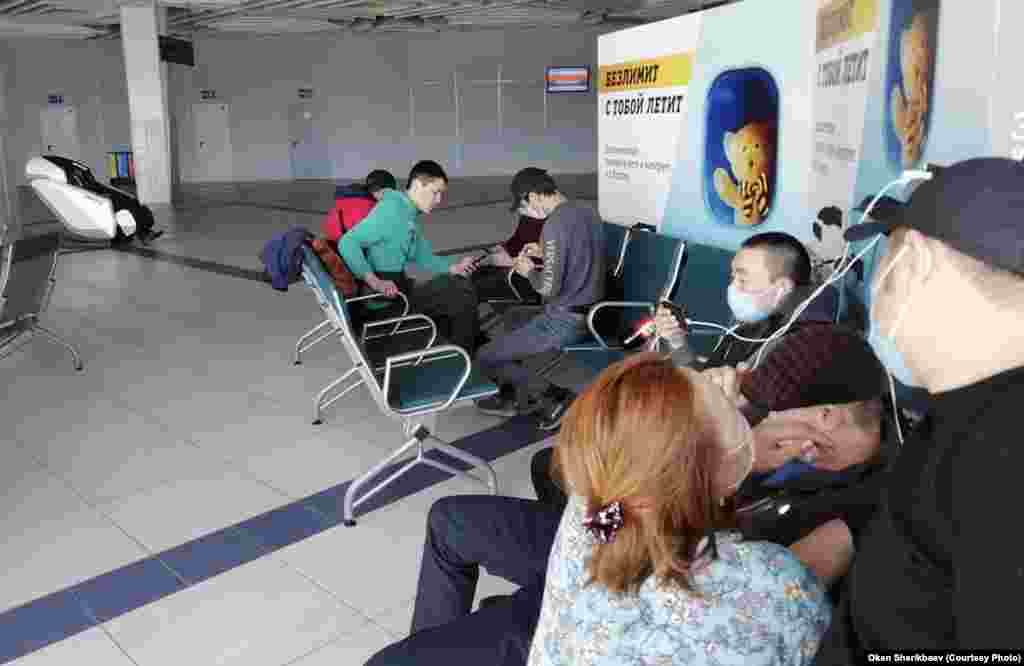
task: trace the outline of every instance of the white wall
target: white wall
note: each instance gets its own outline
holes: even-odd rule
[[[417,159],[436,159],[454,176],[510,174],[529,162],[560,172],[593,172],[596,162],[596,119],[594,95],[550,95],[545,114],[542,81],[547,64],[596,64],[596,30],[517,30],[420,35],[354,36],[239,36],[196,37],[196,68],[169,65],[168,95],[174,130],[176,180],[191,182],[194,165],[191,105],[200,102],[199,90],[211,87],[230,108],[235,181],[291,178],[288,113],[300,87],[311,87],[318,135],[328,144],[335,171],[322,177],[360,178],[377,166],[403,175]],[[14,133],[8,147],[11,172],[21,184],[25,158],[39,151],[38,113],[49,93],[62,92],[66,103],[78,106],[84,160],[106,178],[105,154],[114,144],[130,144],[130,127],[120,43],[107,41],[16,39],[7,44],[14,65],[9,90]],[[497,89],[495,85],[471,86],[469,80],[495,80],[501,65],[503,79],[529,81],[530,85],[503,87],[502,132],[498,134]],[[458,138],[451,81],[455,72],[459,78],[460,132]],[[416,116],[410,117],[410,86],[414,92]],[[425,85],[432,81],[444,82],[443,86]]]
[[[995,61],[998,65],[993,72],[992,88],[994,92],[991,98],[990,107],[993,153],[998,156],[1024,159],[1024,88],[1021,84],[1020,64],[1024,58],[1024,41],[1021,37],[1024,29],[1024,2],[1003,1],[996,13]]]
[[[107,175],[106,154],[114,145],[131,145],[128,103],[121,46],[120,42],[27,38],[14,38],[6,42],[6,53],[0,55],[8,59],[7,106],[9,129],[6,146],[9,176],[15,184],[24,184],[24,168],[26,160],[42,151],[40,131],[40,111],[46,107],[48,94],[62,94],[66,105],[78,107],[78,130],[83,153],[82,158],[101,178]]]

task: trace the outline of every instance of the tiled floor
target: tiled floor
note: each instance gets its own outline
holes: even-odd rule
[[[295,339],[319,321],[314,298],[301,284],[282,294],[259,282],[207,272],[123,252],[104,250],[62,256],[56,290],[45,322],[77,344],[87,367],[77,374],[64,350],[39,338],[0,363],[0,487],[4,509],[0,524],[5,546],[0,552],[0,626],[7,611],[347,481],[358,475],[399,442],[400,426],[382,417],[365,393],[355,392],[332,407],[323,426],[311,426],[312,396],[347,365],[337,344],[325,341],[308,352],[301,367],[290,363]],[[13,661],[20,666],[103,664],[107,666],[242,664],[249,666],[355,664],[407,632],[427,510],[433,500],[452,493],[480,492],[467,481],[447,480],[365,515],[356,528],[333,527],[195,584],[182,584],[166,572],[167,584],[178,591],[113,617],[97,606],[95,624]],[[317,229],[323,215],[257,207],[250,205],[195,206],[157,211],[169,233],[153,245],[162,251],[256,269],[261,242],[294,224]],[[438,250],[500,239],[515,225],[503,205],[477,205],[438,211],[427,221],[426,230]],[[529,458],[542,441],[499,458],[495,464],[502,493],[531,498]],[[469,408],[440,417],[436,430],[451,441],[500,423]],[[512,589],[506,582],[485,576],[479,597]],[[294,207],[300,195],[277,190],[276,197]]]

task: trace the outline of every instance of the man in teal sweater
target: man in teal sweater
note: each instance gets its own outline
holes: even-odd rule
[[[474,269],[474,257],[467,257],[458,262],[435,254],[418,218],[420,213],[428,214],[440,203],[448,185],[447,176],[440,165],[432,161],[421,161],[414,166],[408,179],[406,191],[385,190],[377,204],[362,222],[342,236],[338,243],[339,253],[354,276],[373,290],[391,297],[402,291],[409,299],[411,308],[432,318],[438,326],[438,334],[452,343],[462,347],[472,356],[478,327],[477,312],[477,297],[470,281],[465,279]],[[439,275],[425,283],[416,285],[404,272],[408,263],[414,263],[422,269]],[[369,301],[367,309],[373,311],[389,307],[387,303]]]

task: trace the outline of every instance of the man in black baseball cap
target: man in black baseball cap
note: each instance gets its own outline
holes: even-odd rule
[[[523,324],[496,337],[479,349],[476,358],[481,370],[500,386],[500,394],[477,401],[478,410],[491,415],[508,417],[535,411],[542,399],[557,401],[564,398],[564,390],[549,383],[539,396],[531,394],[531,384],[541,380],[524,363],[527,359],[580,341],[587,336],[586,311],[605,296],[605,239],[601,220],[594,209],[569,200],[561,193],[552,177],[544,170],[532,167],[520,170],[514,177],[510,186],[513,204],[520,214],[538,220],[545,220],[538,244],[525,246],[513,262],[512,270],[527,280],[542,300],[543,308],[538,312],[534,309],[523,314],[533,315]]]
[[[542,299],[526,277],[510,271],[514,267],[515,260],[527,246],[538,246],[546,218],[540,219],[527,215],[522,202],[523,194],[519,189],[524,173],[538,173],[552,181],[546,171],[535,167],[529,167],[519,172],[514,179],[510,188],[513,194],[510,211],[519,215],[517,225],[511,237],[489,249],[487,257],[482,261],[478,269],[470,276],[480,302],[506,300],[514,302],[521,301],[525,305],[534,305]],[[481,346],[487,342],[486,334],[481,333]]]
[[[557,190],[555,182],[546,170],[535,167],[528,167],[516,172],[510,185],[511,196],[510,211],[515,212],[519,211],[523,205],[525,198],[532,192],[546,191],[553,192]]]
[[[964,161],[936,172],[912,194],[906,206],[888,205],[871,211],[873,222],[854,226],[845,233],[849,241],[887,233],[889,244],[872,280],[869,341],[885,368],[902,384],[924,388],[931,394],[929,415],[907,438],[886,480],[880,507],[857,546],[857,555],[832,624],[814,663],[828,666],[866,663],[868,653],[890,650],[965,650],[1020,649],[1024,644],[1019,618],[1010,611],[1024,596],[1024,551],[1015,535],[1018,518],[1008,502],[1024,471],[1024,449],[1016,437],[1024,391],[1024,164],[1004,159],[981,158]]]

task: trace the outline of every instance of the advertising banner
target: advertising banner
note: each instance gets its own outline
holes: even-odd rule
[[[701,22],[701,14],[692,14],[598,37],[598,154],[599,213],[604,220],[629,225],[640,222],[661,226],[674,165],[681,143],[685,141],[684,123]]]
[[[878,0],[816,0],[815,60],[816,76],[813,103],[814,111],[812,173],[809,193],[811,214],[817,218],[812,225],[815,241],[811,243],[812,257],[822,273],[830,272],[833,265],[826,263],[843,253],[842,231],[848,226],[847,214],[852,206],[863,137],[866,104],[870,88],[871,69],[879,17]],[[912,147],[908,142],[906,152]]]
[[[773,0],[747,0],[703,11],[694,72],[688,88],[689,100],[661,227],[662,232],[698,244],[733,250],[753,234],[772,231],[786,231],[805,241],[811,237],[812,225],[807,210],[811,165],[813,80],[814,28],[817,0],[784,3]],[[772,39],[765,27],[784,24],[787,38]]]

